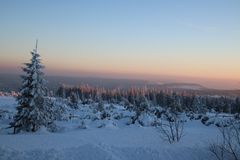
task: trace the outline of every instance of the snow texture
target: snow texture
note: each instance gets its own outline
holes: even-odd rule
[[[92,105],[80,105],[80,109],[74,110],[68,109],[65,114],[66,116],[66,120],[60,120],[56,122],[57,132],[53,133],[43,127],[35,133],[23,132],[16,135],[9,134],[10,130],[5,129],[5,128],[10,120],[6,119],[0,121],[0,125],[2,128],[0,130],[0,160],[28,160],[32,159],[39,160],[75,160],[79,159],[84,160],[171,160],[191,160],[214,159],[214,156],[210,153],[208,148],[210,143],[216,141],[218,137],[220,138],[217,127],[213,126],[205,126],[199,121],[190,121],[186,122],[185,130],[183,139],[178,143],[170,144],[160,138],[158,130],[156,128],[148,125],[155,119],[145,115],[140,116],[140,118],[146,126],[142,126],[138,124],[127,125],[129,118],[134,115],[119,105],[111,105],[105,104],[104,107],[109,109],[110,116],[104,119],[101,119],[101,113],[95,112]],[[14,99],[10,97],[0,97],[0,109],[7,111],[10,113],[14,112],[14,108],[17,105]],[[72,118],[68,120],[67,116],[71,114]]]

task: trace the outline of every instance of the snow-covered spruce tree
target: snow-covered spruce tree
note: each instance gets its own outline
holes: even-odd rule
[[[41,64],[40,57],[40,56],[37,51],[37,45],[36,43],[36,47],[31,53],[32,57],[30,63],[25,63],[25,67],[22,68],[25,74],[21,76],[22,80],[22,86],[20,90],[20,94],[17,98],[18,105],[16,109],[17,109],[17,113],[14,117],[13,122],[10,123],[10,127],[15,129],[14,130],[14,134],[19,132],[21,131],[34,132],[38,130],[41,126],[46,126],[51,120],[51,109],[47,99],[45,99],[46,92],[45,81],[43,77],[44,73],[40,70],[44,68]]]

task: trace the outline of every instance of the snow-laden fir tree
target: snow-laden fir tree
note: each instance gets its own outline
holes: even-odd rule
[[[25,63],[25,67],[22,68],[25,74],[21,76],[22,80],[22,86],[20,91],[20,95],[17,98],[18,105],[17,108],[17,112],[15,116],[14,115],[14,120],[10,124],[11,127],[14,128],[14,133],[17,133],[21,131],[34,132],[38,130],[41,126],[46,126],[51,120],[51,110],[49,100],[45,99],[46,91],[45,82],[44,78],[44,74],[41,70],[44,68],[41,64],[40,56],[37,51],[37,44],[36,42],[36,47],[31,53],[32,58],[31,59],[30,63]]]

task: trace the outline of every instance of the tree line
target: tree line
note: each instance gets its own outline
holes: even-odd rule
[[[200,113],[204,113],[208,111],[212,111],[228,113],[234,114],[235,113],[240,113],[240,98],[236,96],[236,98],[224,96],[202,96],[194,94],[178,93],[173,92],[171,93],[163,91],[159,89],[150,88],[146,87],[139,88],[119,89],[121,88],[112,89],[108,89],[100,87],[93,87],[86,85],[82,85],[77,87],[73,86],[61,85],[56,92],[56,96],[63,98],[67,98],[73,105],[80,102],[85,104],[90,103],[104,101],[108,103],[116,103],[124,105],[128,107],[141,107],[145,104],[145,107],[152,106],[160,106],[164,108],[171,108],[176,111],[181,112],[185,111],[188,112]]]

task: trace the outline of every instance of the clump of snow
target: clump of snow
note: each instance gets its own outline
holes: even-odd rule
[[[141,114],[138,120],[139,123],[143,126],[154,126],[155,125],[157,121],[157,117],[155,115],[147,113],[142,113],[144,114]]]
[[[235,115],[223,113],[208,113],[202,117],[201,122],[206,125],[209,126],[209,125],[213,125],[213,124],[218,127],[226,127],[230,125],[233,121],[234,121],[238,122],[237,121],[234,116]]]

